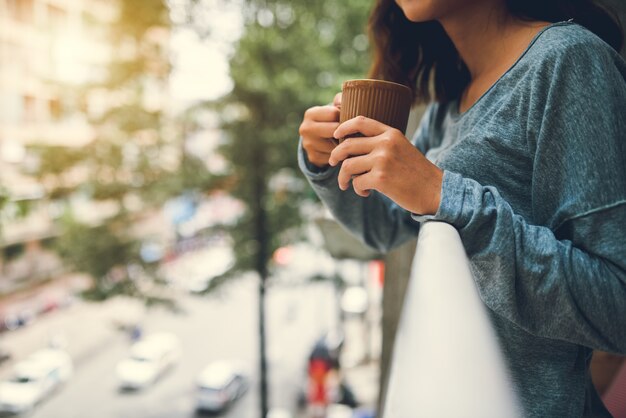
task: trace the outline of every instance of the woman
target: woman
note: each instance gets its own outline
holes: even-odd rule
[[[385,251],[417,235],[421,221],[432,220],[447,222],[458,230],[468,255],[477,288],[490,313],[526,415],[546,417],[609,416],[590,382],[588,367],[593,348],[626,354],[626,65],[617,53],[624,41],[619,25],[591,0],[378,0],[369,21],[375,54],[371,77],[404,83],[412,88],[417,101],[431,101],[412,142],[400,132],[370,119],[357,118],[338,125],[339,95],[333,105],[309,108],[301,125],[300,165],[318,195],[342,223],[371,246]],[[332,140],[358,132],[365,137],[347,139],[336,147]]]

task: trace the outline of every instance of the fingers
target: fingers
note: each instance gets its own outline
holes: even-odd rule
[[[336,144],[332,139],[332,134],[338,125],[336,122],[319,122],[305,121],[300,125],[299,133],[303,140],[303,145],[308,152],[311,148],[312,149],[329,153],[335,148]]]
[[[378,121],[361,116],[358,116],[347,121],[340,125],[334,133],[333,137],[338,138],[344,138],[349,135],[359,133],[366,137],[370,137],[378,135],[392,128]]]
[[[371,152],[375,148],[378,138],[376,137],[371,138],[363,137],[359,137],[357,138],[350,138],[345,140],[335,147],[330,156],[329,163],[332,167],[338,164],[342,161],[351,156],[363,155]]]
[[[306,137],[329,138],[333,138],[333,134],[339,124],[336,122],[320,122],[308,120],[304,120],[300,126],[299,133],[301,136]]]
[[[339,122],[339,109],[334,106],[329,105],[327,106],[317,106],[309,108],[304,115],[305,122],[307,120],[318,122]]]
[[[340,108],[341,106],[342,93],[340,92],[336,94],[333,100],[333,106]]]
[[[368,197],[371,190],[376,190],[376,174],[371,171],[370,172],[360,175],[356,177],[352,180],[352,185],[354,190],[356,194],[362,197]]]
[[[334,142],[330,139],[323,138],[315,136],[302,136],[302,146],[309,154],[313,152],[319,152],[327,154],[330,158],[330,155],[335,146]]]
[[[315,145],[315,147],[316,151],[321,152],[328,155],[325,157],[329,158],[331,153],[336,146],[332,139],[321,138]]]
[[[327,165],[328,158],[330,154],[328,153],[311,150],[312,151],[307,151],[307,157],[309,161],[310,162],[315,165],[319,167],[323,167]]]
[[[333,105],[323,106],[317,106],[310,108],[305,112],[304,117],[299,129],[300,136],[302,137],[302,146],[306,152],[309,162],[319,167],[327,166],[330,154],[337,144],[332,135],[339,125],[339,109],[334,103],[340,103],[341,98],[336,96]]]
[[[367,156],[357,156],[346,159],[343,163],[340,171],[338,175],[338,185],[341,190],[347,190],[353,177],[361,175],[368,172],[372,167],[371,157]]]

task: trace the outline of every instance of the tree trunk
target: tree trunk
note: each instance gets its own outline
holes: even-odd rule
[[[254,207],[252,208],[255,221],[256,259],[256,270],[259,276],[259,316],[258,320],[259,334],[259,362],[260,384],[260,406],[261,418],[266,418],[269,409],[268,402],[268,380],[266,350],[265,307],[265,298],[266,282],[268,274],[267,265],[269,257],[269,241],[266,209],[264,204],[266,191],[264,167],[264,156],[262,150],[262,146],[257,146],[256,159],[253,170],[255,171]]]

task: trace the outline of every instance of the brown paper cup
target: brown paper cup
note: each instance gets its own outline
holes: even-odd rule
[[[365,79],[344,81],[342,88],[342,99],[340,113],[340,123],[361,115],[376,120],[399,130],[404,133],[406,129],[412,101],[411,90],[406,86],[388,81]]]

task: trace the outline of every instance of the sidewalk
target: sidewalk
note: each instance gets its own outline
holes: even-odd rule
[[[353,391],[360,406],[370,409],[375,410],[377,405],[379,386],[379,361],[375,360],[344,370],[345,380]]]
[[[353,319],[344,321],[344,329],[346,340],[342,357],[343,373],[347,383],[354,392],[360,405],[375,410],[378,402],[379,386],[381,339],[381,329],[378,321]]]

